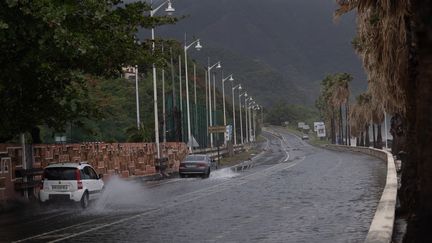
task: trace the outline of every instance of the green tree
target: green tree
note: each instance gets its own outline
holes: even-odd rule
[[[146,3],[138,2],[124,5],[120,0],[53,1],[49,0],[21,1],[16,0],[0,1],[0,113],[0,141],[11,139],[18,133],[32,131],[37,125],[45,125],[62,131],[67,123],[82,117],[97,117],[99,113],[98,108],[88,96],[88,82],[95,77],[120,76],[121,66],[136,64],[147,66],[158,58],[150,52],[150,42],[138,42],[135,36],[138,29],[175,22],[176,19],[169,17],[149,17],[148,12],[151,8]]]

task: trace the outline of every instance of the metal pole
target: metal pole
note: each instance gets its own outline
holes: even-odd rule
[[[224,127],[228,126],[227,125],[226,118],[226,110],[225,97],[225,93],[224,82],[225,82],[223,78],[224,78],[222,74],[222,82],[223,98],[223,111],[224,123]],[[227,144],[226,136],[224,136],[224,146],[228,145]]]
[[[177,102],[176,99],[175,85],[174,70],[174,65],[172,52],[172,48],[170,48],[170,56],[171,72],[171,77],[172,87],[172,91],[173,103],[172,101],[173,108],[175,107]]]
[[[241,98],[242,94],[239,94],[239,105],[240,121],[240,130],[241,144],[244,144],[243,134],[243,130],[242,115],[242,105]]]
[[[195,136],[198,136],[198,114],[197,97],[197,86],[196,88],[197,81],[196,66],[195,62],[193,66],[194,72],[194,94],[195,112],[195,123],[194,127],[195,132]]]
[[[162,98],[163,102],[162,106],[163,112],[163,143],[166,143],[166,108],[166,104],[165,87],[165,71],[163,67],[162,69]],[[162,44],[162,52],[164,52],[164,48]]]
[[[250,105],[248,109],[249,115],[248,114],[249,118],[249,142],[252,142],[253,141],[252,130],[252,108]]]
[[[189,89],[188,70],[187,50],[186,41],[185,44],[184,50],[185,66],[185,75],[186,89],[187,115],[187,127],[188,139],[187,143],[189,148],[189,153],[192,153],[193,141],[192,142],[191,129],[190,112],[190,108]]]
[[[245,133],[246,137],[246,143],[250,142],[249,141],[249,136],[248,132],[249,128],[248,123],[248,101],[249,100],[245,99],[244,112],[245,110],[245,124],[246,132],[245,130],[246,135]]]
[[[217,111],[216,94],[216,76],[217,75],[213,74],[213,97],[214,103],[213,107],[214,115],[214,120],[213,124],[216,125],[217,123],[217,117],[216,115]]]
[[[208,91],[207,93],[208,87],[208,73],[209,72],[205,71],[205,85],[206,103],[206,142],[207,144],[205,145],[208,145],[209,131],[209,114],[208,109],[209,111],[208,95]]]
[[[179,55],[179,84],[180,88],[179,91],[180,98],[179,96],[180,100],[180,106],[181,116],[182,114],[183,109],[182,96],[182,62],[181,55]]]
[[[162,96],[163,104],[162,109],[163,107],[163,142],[165,143],[167,142],[166,133],[166,104],[165,87],[165,72],[163,68],[162,71]]]
[[[233,130],[234,140],[234,144],[237,145],[236,130],[236,124],[235,107],[235,94],[234,90],[235,90],[233,86],[233,82],[232,85],[232,106],[233,112],[232,110],[233,114]]]
[[[214,126],[213,125],[212,110],[212,106],[211,89],[211,78],[210,67],[208,67],[208,82],[209,102],[209,115],[210,127]],[[210,136],[210,145],[212,149],[213,147],[213,133],[211,133]]]
[[[252,134],[252,142],[255,142],[256,140],[255,141],[256,137],[256,114],[255,109],[252,109],[252,122],[253,126],[252,129],[253,127]]]
[[[182,86],[182,61],[181,56],[180,54],[178,58],[179,62],[179,87],[180,111],[180,122],[181,132],[180,139],[183,143],[184,140],[184,135],[183,137],[184,132],[183,125],[183,109]]]
[[[213,116],[214,122],[213,120],[213,125],[216,126],[218,122],[217,121],[217,111],[216,94],[216,76],[217,75],[213,74],[213,106]],[[219,138],[219,134],[215,134],[216,138],[214,138],[217,142]],[[220,144],[216,145],[219,146],[219,145]]]
[[[160,158],[159,136],[159,128],[158,113],[157,86],[157,79],[156,75],[157,75],[155,63],[152,64],[153,74],[153,80],[154,100],[154,112],[155,132],[155,141],[157,153],[157,158]],[[152,41],[152,50],[154,54],[155,48],[155,32],[154,28],[151,29]]]
[[[138,65],[136,65],[135,68],[135,73],[136,89],[136,107],[137,123],[137,128],[140,129],[140,115],[139,98],[139,90],[138,80],[139,82],[138,74],[139,76],[138,69]]]

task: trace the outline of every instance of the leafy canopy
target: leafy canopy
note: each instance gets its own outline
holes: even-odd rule
[[[154,61],[149,42],[138,42],[135,36],[139,27],[147,28],[175,22],[176,18],[166,17],[149,17],[150,6],[142,2],[124,4],[118,0],[67,0],[63,1],[41,0],[6,0],[0,2],[0,113],[0,141],[9,139],[18,133],[29,131],[38,125],[45,125],[60,130],[69,122],[75,121],[80,117],[95,117],[99,114],[88,97],[88,80],[96,76],[103,77],[118,76],[122,66],[139,64],[144,66],[146,62]]]

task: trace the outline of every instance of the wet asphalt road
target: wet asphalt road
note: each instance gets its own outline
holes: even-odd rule
[[[267,150],[253,159],[254,167],[242,172],[235,173],[228,169],[223,169],[212,173],[210,179],[191,178],[181,179],[177,178],[158,182],[134,182],[114,179],[109,183],[103,197],[86,210],[66,205],[55,205],[41,208],[35,206],[22,211],[0,215],[0,242],[18,241],[29,242],[237,242],[363,242],[374,214],[385,180],[385,162],[359,154],[335,152],[313,147],[294,136],[282,131],[274,130],[277,136],[265,132]]]

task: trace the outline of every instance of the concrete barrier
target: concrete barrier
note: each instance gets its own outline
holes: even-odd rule
[[[386,162],[387,162],[387,172],[386,183],[380,200],[368,233],[365,242],[370,243],[388,243],[392,242],[392,237],[395,218],[395,211],[397,196],[397,176],[394,159],[391,153],[386,151],[372,148],[360,147],[352,147],[337,145],[326,145],[327,148],[332,150],[358,152],[376,157]]]

